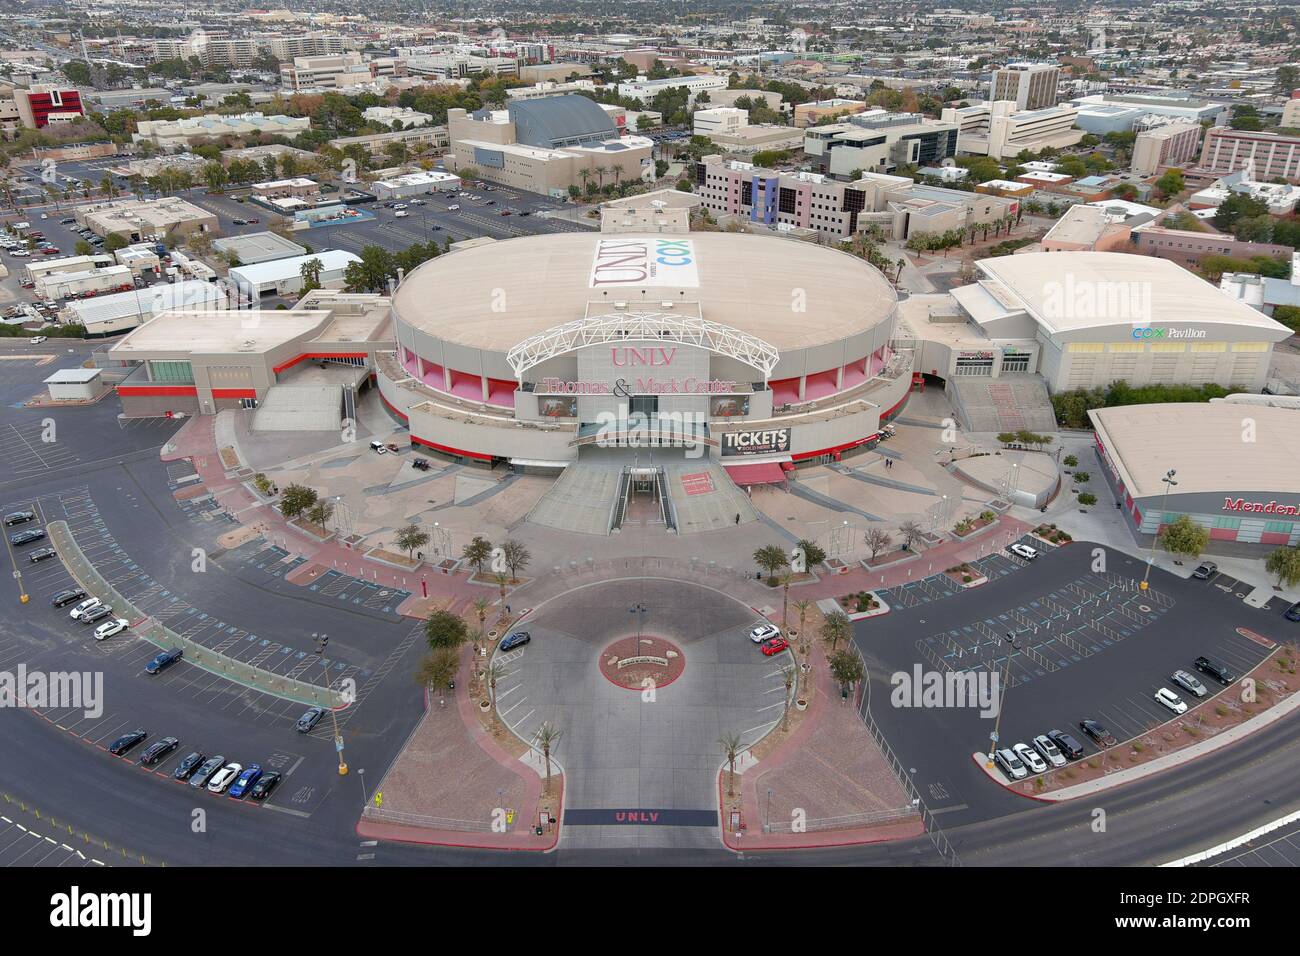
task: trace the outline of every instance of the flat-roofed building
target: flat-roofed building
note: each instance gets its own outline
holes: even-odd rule
[[[369,188],[379,200],[401,199],[444,191],[455,191],[461,187],[460,176],[437,170],[418,172],[376,181]]]
[[[815,126],[824,119],[850,115],[866,111],[868,107],[865,101],[840,98],[832,98],[826,100],[797,104],[794,109],[794,125],[799,128]]]
[[[1208,553],[1259,556],[1276,547],[1300,544],[1300,496],[1295,479],[1300,472],[1300,409],[1229,399],[1202,403],[1170,403],[1091,409],[1088,413],[1095,430],[1095,449],[1102,473],[1122,507],[1129,529],[1141,544],[1148,544],[1165,527],[1185,515],[1209,532]],[[1252,420],[1254,440],[1242,441],[1242,420]],[[1165,483],[1171,473],[1176,484]]]
[[[100,236],[121,235],[133,244],[145,240],[159,241],[175,236],[212,232],[218,228],[218,219],[216,215],[175,196],[160,199],[148,200],[126,199],[78,207],[75,212],[76,221]]]
[[[1098,251],[1125,251],[1130,243],[1131,229],[1121,221],[1112,221],[1103,207],[1085,204],[1077,204],[1071,206],[1042,238],[1040,245],[1043,252]]]
[[[343,250],[324,250],[319,252],[243,265],[231,268],[228,274],[230,281],[239,289],[242,296],[246,296],[255,302],[264,294],[282,295],[294,294],[301,291],[303,283],[302,267],[314,260],[320,263],[319,284],[324,289],[340,289],[345,285],[344,275],[348,265],[360,261],[359,257]]]
[[[1195,160],[1199,153],[1203,132],[1199,124],[1178,121],[1165,124],[1137,134],[1132,150],[1131,169],[1138,176],[1151,176],[1163,169],[1174,167],[1183,167]]]
[[[407,129],[432,125],[433,117],[429,114],[420,112],[411,108],[379,106],[367,107],[363,112],[363,118],[368,122],[372,122],[392,129],[394,123],[400,123],[400,129]]]
[[[311,179],[302,177],[293,178],[256,183],[251,186],[251,194],[254,198],[266,200],[286,198],[311,199],[319,196],[321,192],[320,184]]]
[[[1061,70],[1054,64],[1024,63],[1013,63],[994,71],[990,86],[990,99],[994,101],[1003,100],[1015,101],[1020,110],[1035,110],[1055,106],[1057,102],[1057,89]]]
[[[279,115],[263,115],[259,112],[236,115],[207,114],[195,117],[185,117],[175,120],[143,120],[137,123],[137,131],[131,136],[134,143],[148,142],[159,148],[174,149],[200,144],[208,140],[228,136],[247,136],[257,134],[280,135],[291,139],[310,128],[310,118]]]
[[[1250,163],[1255,178],[1264,181],[1280,178],[1292,182],[1300,182],[1300,135],[1236,130],[1224,127],[1214,127],[1206,134],[1199,162],[1199,167],[1213,172],[1226,173],[1245,168]]]
[[[273,232],[264,231],[214,239],[213,247],[216,252],[224,256],[233,255],[240,264],[252,264],[306,255],[306,248]]]

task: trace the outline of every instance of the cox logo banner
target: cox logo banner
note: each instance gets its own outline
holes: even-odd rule
[[[697,287],[699,283],[696,254],[692,240],[685,238],[656,238],[604,238],[597,241],[589,283],[590,288],[626,286],[637,287]]]

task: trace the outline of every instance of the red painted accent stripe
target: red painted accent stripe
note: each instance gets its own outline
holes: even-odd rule
[[[196,386],[157,386],[117,385],[118,394],[132,397],[153,396],[197,396]]]
[[[252,388],[227,388],[225,389],[212,389],[212,395],[214,399],[232,399],[257,398],[256,389]]]
[[[413,444],[420,444],[448,454],[456,455],[486,461],[491,461],[493,456],[486,454],[478,453],[447,446],[421,438],[412,434],[410,439]]]
[[[384,405],[392,412],[404,421],[409,422],[409,417],[399,409],[391,404],[383,395],[380,391],[380,398]]]
[[[273,368],[273,372],[277,374],[305,360],[312,359],[337,358],[367,358],[367,353],[343,352],[315,352],[301,354],[292,359]]]
[[[837,453],[863,445],[877,438],[879,433],[874,433],[870,435],[853,441],[819,450],[790,455],[793,461],[800,461],[819,456]]]

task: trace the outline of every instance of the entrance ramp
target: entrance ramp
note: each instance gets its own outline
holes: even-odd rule
[[[758,520],[758,514],[747,495],[740,489],[721,466],[709,459],[686,459],[664,463],[664,485],[673,510],[679,533],[686,534],[720,529]]]
[[[340,431],[343,414],[343,387],[336,384],[315,384],[311,385],[276,385],[271,387],[253,414],[251,426],[253,431]]]
[[[579,460],[569,464],[557,479],[548,492],[539,499],[527,516],[527,521],[548,527],[584,534],[607,535],[610,529],[611,515],[619,490],[623,467],[613,460],[596,462]]]

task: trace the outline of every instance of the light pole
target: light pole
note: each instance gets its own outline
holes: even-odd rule
[[[648,612],[648,607],[639,601],[637,604],[629,608],[629,613],[636,614],[638,631],[637,636],[638,646],[637,644],[638,653],[640,652],[642,640],[642,629],[643,615]]]
[[[1009,681],[1009,666],[1015,638],[1014,632],[1006,632],[1006,639],[1012,646],[1008,649],[997,713],[995,717],[995,726],[990,735],[991,739],[991,746],[986,767],[991,770],[994,765],[994,757],[999,739],[1000,718],[1004,709],[1005,698]]]
[[[1161,479],[1165,486],[1162,498],[1161,514],[1158,519],[1156,532],[1154,533],[1143,578],[1139,585],[1139,590],[1144,591],[1148,589],[1148,581],[1150,569],[1154,560],[1155,547],[1158,540],[1161,526],[1164,520],[1165,508],[1170,488],[1178,484],[1174,477],[1176,473],[1176,469],[1170,469]]]
[[[364,774],[365,772],[364,768],[359,768],[357,772],[359,782],[363,791],[363,810],[368,804],[368,800],[369,800],[364,783]]]
[[[340,776],[348,774],[348,768],[344,760],[343,751],[343,741],[339,731],[336,712],[331,701],[327,700],[327,705],[332,721],[335,745],[338,756],[338,772]],[[321,662],[327,690],[332,695],[332,683],[324,657],[324,652],[328,642],[328,635],[313,632],[312,636],[316,646],[316,651]]]

